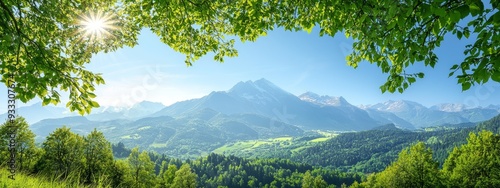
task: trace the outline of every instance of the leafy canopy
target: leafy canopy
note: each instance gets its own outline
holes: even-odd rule
[[[449,180],[449,183],[454,187],[496,187],[500,186],[500,136],[488,131],[482,131],[476,134],[471,132],[467,139],[468,143],[454,149],[446,161],[443,166],[443,171]]]
[[[44,104],[56,104],[60,102],[59,90],[69,92],[68,107],[81,113],[90,113],[91,108],[100,106],[93,100],[95,85],[105,83],[100,74],[87,71],[84,65],[89,62],[94,53],[114,51],[124,46],[133,47],[137,42],[137,36],[142,28],[149,28],[160,37],[160,40],[175,50],[186,55],[185,63],[189,66],[202,56],[213,53],[215,61],[223,62],[225,57],[234,57],[238,54],[234,46],[235,41],[228,36],[236,36],[242,41],[254,41],[259,37],[276,28],[282,28],[286,30],[311,32],[314,26],[319,26],[321,36],[333,36],[341,32],[355,40],[352,53],[346,57],[347,64],[355,68],[363,61],[376,64],[382,72],[388,74],[387,81],[380,88],[382,92],[402,92],[418,79],[424,77],[424,72],[407,72],[406,69],[416,63],[422,63],[426,66],[434,67],[439,60],[434,51],[446,37],[469,38],[476,39],[473,43],[466,46],[465,59],[461,62],[455,62],[450,68],[450,77],[454,75],[464,91],[473,85],[487,83],[490,79],[500,83],[500,31],[499,0],[492,0],[486,3],[480,0],[470,0],[460,1],[446,0],[424,1],[419,0],[393,1],[368,0],[338,1],[260,0],[232,1],[183,0],[161,1],[131,0],[47,0],[43,1],[31,0],[0,0],[0,73],[5,84],[10,85],[6,80],[12,74],[17,84],[16,91],[20,100],[25,102],[37,97],[42,99]],[[102,15],[110,26],[106,28],[82,23],[87,18],[93,15]],[[82,28],[92,28],[94,33],[101,33],[100,37],[84,33],[92,33]]]
[[[403,149],[399,154],[398,159],[391,164],[383,171],[371,177],[365,182],[362,183],[361,186],[376,187],[442,187],[438,166],[438,163],[433,160],[431,149],[426,147],[423,142],[418,142],[418,143],[408,148]]]

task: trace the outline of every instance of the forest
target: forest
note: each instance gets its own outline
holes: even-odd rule
[[[401,150],[419,142],[424,142],[433,152],[433,159],[437,161],[441,167],[450,153],[454,148],[466,143],[466,139],[470,132],[477,132],[483,130],[487,130],[500,135],[499,128],[500,118],[497,116],[489,120],[478,124],[468,123],[430,127],[423,129],[412,131],[400,129],[391,124],[378,127],[374,129],[365,131],[343,133],[333,137],[323,142],[310,143],[318,137],[314,135],[309,135],[292,138],[290,142],[280,144],[285,146],[276,147],[273,145],[263,145],[254,149],[250,152],[244,152],[237,150],[226,150],[220,153],[227,155],[234,155],[247,158],[283,158],[318,166],[334,168],[342,171],[346,171],[368,173],[379,172],[383,170],[393,161],[397,159],[398,155]]]
[[[17,134],[15,141],[15,170],[17,174],[24,174],[70,185],[97,187],[302,187],[308,184],[318,187],[333,187],[352,184],[357,181],[361,181],[364,175],[360,173],[348,173],[330,169],[313,166],[284,159],[246,159],[238,157],[213,154],[193,160],[182,160],[168,157],[154,152],[140,151],[137,147],[130,149],[125,148],[122,143],[112,144],[106,140],[102,132],[95,130],[86,136],[82,136],[74,133],[67,127],[58,128],[47,137],[40,147],[34,143],[34,136],[24,118],[20,117],[14,121],[15,126],[9,125],[9,122],[4,123],[0,129],[2,145],[0,149],[1,154],[2,170],[10,170],[10,151],[8,147],[11,128],[17,127]],[[2,182],[3,186],[11,187],[14,182],[5,178]],[[2,178],[8,174],[3,171]]]
[[[372,131],[374,135],[370,136],[363,132],[340,134],[351,138],[358,136],[366,136],[366,142],[328,142],[317,144],[324,152],[335,150],[338,144],[356,144],[359,149],[352,151],[340,151],[346,154],[335,160],[328,155],[324,155],[315,147],[307,148],[306,152],[318,152],[310,157],[326,167],[312,166],[307,158],[302,158],[303,162],[296,162],[299,158],[289,159],[267,158],[242,158],[231,155],[227,156],[213,153],[195,160],[181,160],[153,152],[141,151],[137,148],[128,149],[122,143],[112,144],[97,129],[85,136],[76,134],[66,127],[59,128],[50,134],[41,145],[34,144],[34,136],[25,120],[21,117],[14,120],[15,127],[9,122],[4,123],[0,129],[2,144],[0,148],[2,182],[0,186],[9,187],[20,187],[27,184],[19,184],[6,178],[10,175],[9,170],[15,168],[15,177],[30,177],[29,182],[41,179],[52,182],[51,186],[59,184],[84,187],[348,187],[386,187],[418,185],[422,187],[500,187],[500,138],[499,133],[500,115],[473,128],[457,128],[457,132],[448,134],[457,140],[443,140],[454,144],[449,154],[440,154],[447,149],[441,149],[430,142],[420,142],[417,136],[412,136],[411,132],[396,132],[392,129]],[[337,168],[344,164],[352,163],[387,147],[400,148],[398,144],[400,137],[416,140],[408,146],[401,148],[397,157],[387,165],[382,161],[376,161],[382,166],[381,170],[373,169],[357,169],[359,170]],[[374,145],[386,143],[374,139],[383,134],[394,135],[393,145],[378,146]],[[17,129],[14,146],[8,147],[13,126]],[[350,152],[356,153],[360,159],[348,157]],[[461,135],[468,138],[462,144]],[[10,162],[14,155],[14,164]],[[358,164],[355,168],[364,168]]]

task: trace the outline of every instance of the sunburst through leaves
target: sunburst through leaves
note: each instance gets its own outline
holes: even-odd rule
[[[117,21],[116,21],[111,14],[107,14],[100,11],[93,12],[86,15],[82,15],[79,24],[80,28],[79,28],[78,32],[82,34],[82,38],[85,37],[93,41],[102,39],[110,36],[114,36],[109,31],[118,29],[118,27],[114,25]]]

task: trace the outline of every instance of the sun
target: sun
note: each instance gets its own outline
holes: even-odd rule
[[[90,40],[96,40],[105,38],[109,36],[112,36],[110,32],[112,30],[114,30],[118,28],[114,25],[116,21],[111,15],[103,13],[99,11],[97,12],[93,12],[87,15],[82,15],[78,25],[80,26],[79,30],[78,31],[84,35],[81,37],[89,37]]]

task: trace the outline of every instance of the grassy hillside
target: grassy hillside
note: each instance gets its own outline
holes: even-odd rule
[[[399,152],[403,149],[419,141],[426,143],[433,151],[434,158],[442,165],[450,152],[454,147],[464,144],[469,133],[482,130],[488,130],[496,133],[500,133],[500,116],[497,116],[476,126],[472,124],[462,124],[433,127],[429,127],[415,131],[402,130],[392,126],[382,126],[374,130],[336,134],[316,131],[315,134],[287,139],[271,139],[246,141],[227,144],[213,151],[216,153],[233,155],[243,157],[274,158],[284,158],[313,165],[336,168],[345,171],[354,171],[368,173],[381,171],[389,164],[396,159]]]
[[[242,157],[254,158],[269,157],[279,157],[280,152],[284,150],[288,151],[297,152],[306,148],[313,146],[318,143],[326,141],[338,135],[338,133],[326,131],[313,131],[306,133],[306,136],[293,137],[289,136],[285,137],[280,137],[264,139],[260,139],[240,141],[232,142],[224,145],[214,150],[213,152],[219,154],[230,155],[234,155]]]
[[[76,183],[71,183],[70,179],[65,180],[61,181],[57,181],[53,179],[45,178],[41,176],[33,176],[22,173],[16,173],[15,180],[10,179],[7,177],[11,174],[7,169],[0,167],[0,188],[32,188],[30,187],[37,188],[70,188],[68,187],[75,188],[86,188],[91,186],[86,186],[80,185]],[[111,187],[102,185],[101,186],[97,186],[97,188]]]

